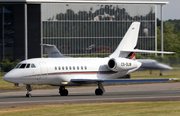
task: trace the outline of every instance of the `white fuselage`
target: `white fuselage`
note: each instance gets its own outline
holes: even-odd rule
[[[19,63],[19,64],[23,65],[21,64],[27,65],[23,67],[25,68],[16,68],[16,67],[6,74],[3,78],[5,80],[12,83],[18,83],[35,85],[39,84],[41,85],[43,84],[61,86],[63,81],[67,83],[65,84],[69,86],[74,85],[79,85],[79,84],[71,82],[71,79],[101,79],[105,80],[110,79],[116,79],[129,73],[130,73],[138,68],[139,67],[129,70],[119,71],[117,72],[113,71],[108,68],[107,64],[110,58],[36,58],[38,59],[33,59],[25,60]],[[27,67],[28,64],[32,65],[33,63],[36,67]],[[123,60],[125,58],[122,58],[122,62]]]

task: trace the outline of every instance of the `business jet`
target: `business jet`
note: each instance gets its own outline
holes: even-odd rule
[[[168,79],[152,80],[116,80],[120,77],[128,74],[138,69],[142,64],[135,59],[135,52],[161,53],[165,53],[170,54],[174,52],[165,52],[151,51],[134,49],[137,43],[139,30],[140,26],[140,22],[133,22],[126,33],[122,40],[116,49],[109,57],[103,58],[73,58],[64,56],[56,51],[51,53],[52,56],[60,55],[62,57],[58,58],[54,57],[50,58],[37,58],[25,60],[17,64],[17,66],[5,75],[3,79],[8,82],[13,83],[17,86],[21,86],[26,85],[27,92],[26,97],[31,97],[30,90],[32,92],[31,85],[47,85],[60,86],[59,90],[60,96],[68,96],[68,90],[64,86],[77,86],[95,83],[99,86],[95,91],[95,95],[102,95],[105,91],[102,83],[114,83],[121,82],[119,83],[128,82],[161,81],[169,81]]]
[[[137,61],[141,63],[141,65],[136,71],[152,70],[160,70],[160,76],[162,76],[162,72],[165,71],[173,70],[171,69],[173,68],[165,64],[159,62],[153,59],[136,59]],[[47,51],[47,56],[53,58],[64,58],[64,57],[68,58],[68,57],[61,54],[55,45],[47,44],[41,44],[45,49],[46,53]],[[129,73],[128,75],[121,77],[122,78],[130,78],[130,77]],[[133,57],[133,56],[134,55],[130,56]]]

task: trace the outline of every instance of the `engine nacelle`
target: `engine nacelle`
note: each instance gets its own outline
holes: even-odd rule
[[[138,62],[130,59],[121,58],[117,58],[115,59],[113,58],[109,60],[108,63],[108,68],[113,71],[122,71],[129,70],[139,67],[138,64]]]

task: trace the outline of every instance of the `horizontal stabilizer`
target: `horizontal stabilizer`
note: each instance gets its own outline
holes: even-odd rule
[[[96,82],[111,83],[136,83],[151,82],[167,82],[170,80],[168,79],[120,79],[110,80],[96,79],[71,79],[72,82],[82,83],[93,82],[91,83]]]
[[[145,50],[133,49],[131,50],[123,49],[120,51],[125,52],[133,52],[146,53],[159,53],[170,54],[174,54],[176,52],[171,52],[161,51],[157,51]]]

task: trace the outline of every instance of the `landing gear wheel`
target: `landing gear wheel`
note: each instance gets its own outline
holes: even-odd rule
[[[69,90],[65,89],[61,91],[60,90],[60,95],[63,96],[67,96],[68,95],[68,91]]]
[[[95,90],[95,94],[98,95],[103,95],[103,91],[100,89],[98,88]]]
[[[31,96],[30,92],[29,94],[26,94],[26,97],[31,97]]]
[[[59,92],[61,96],[68,96],[68,91],[69,90],[65,89],[65,86],[61,86],[59,89]]]

